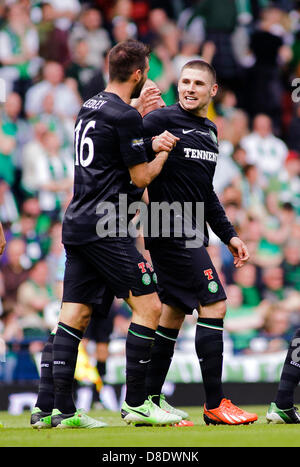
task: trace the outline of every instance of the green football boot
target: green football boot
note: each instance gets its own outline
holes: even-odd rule
[[[160,394],[159,407],[164,410],[174,415],[176,415],[182,418],[182,420],[188,419],[189,417],[188,413],[187,413],[184,411],[176,408],[170,405],[166,400],[166,398],[164,394]]]
[[[172,425],[181,421],[182,420],[181,416],[169,413],[161,408],[153,402],[150,395],[149,398],[141,405],[137,407],[130,407],[125,401],[122,406],[121,412],[121,416],[124,421],[128,424],[132,424],[136,426],[148,425],[153,426],[157,426]]]
[[[52,428],[51,421],[51,412],[49,413],[43,411],[39,408],[38,407],[34,407],[31,413],[30,423],[33,428],[38,429],[45,429]]]
[[[54,409],[51,416],[51,423],[52,427],[59,428],[87,428],[91,429],[96,428],[101,428],[107,426],[107,424],[99,420],[97,420],[89,416],[81,409],[77,410],[74,414],[62,414],[58,409]]]
[[[268,423],[281,424],[296,424],[300,423],[300,415],[298,411],[297,407],[292,407],[288,409],[279,409],[273,401],[270,405],[270,406],[266,415],[266,419]]]

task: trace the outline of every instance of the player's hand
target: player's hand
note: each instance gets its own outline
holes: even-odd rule
[[[239,268],[243,266],[248,260],[250,256],[247,248],[244,242],[238,237],[232,237],[228,245],[228,249],[232,254],[234,258],[234,263],[235,267]]]
[[[179,138],[175,136],[171,133],[166,130],[164,132],[159,135],[154,137],[152,140],[152,148],[154,152],[166,151],[169,152],[175,147],[177,142],[181,138]]]
[[[141,114],[142,118],[143,117],[151,111],[159,108],[163,106],[164,103],[161,97],[161,92],[157,87],[151,86],[142,90],[141,94],[137,101],[137,109]]]

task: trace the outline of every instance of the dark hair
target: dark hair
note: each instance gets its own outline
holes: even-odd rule
[[[284,202],[281,207],[281,209],[292,212],[294,211],[294,208],[291,202]]]
[[[186,63],[182,68],[181,73],[184,69],[188,68],[192,68],[195,69],[204,70],[208,72],[212,77],[212,80],[214,84],[216,81],[216,72],[213,66],[211,65],[207,62],[203,60],[199,59],[195,60],[192,60]]]
[[[110,81],[126,82],[135,70],[139,69],[144,72],[146,65],[146,59],[150,53],[150,47],[141,42],[130,38],[129,40],[123,41],[115,45],[110,51],[108,56],[109,62],[109,77]]]
[[[256,169],[256,165],[254,164],[249,164],[249,163],[245,165],[242,170],[245,176],[246,175],[247,175],[250,170],[254,168]]]

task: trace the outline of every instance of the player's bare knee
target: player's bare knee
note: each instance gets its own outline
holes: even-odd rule
[[[149,301],[149,303],[144,308],[141,312],[145,317],[148,316],[149,318],[154,320],[158,325],[158,322],[161,316],[162,309],[161,302],[157,299],[153,299]]]
[[[226,312],[226,303],[223,299],[222,301],[216,302],[214,305],[213,310],[214,316],[215,318],[224,319]]]
[[[82,304],[64,303],[61,310],[60,317],[60,321],[70,326],[83,332],[85,331],[87,327],[90,320],[91,314],[91,307],[87,305]]]
[[[157,297],[153,299],[151,309],[152,313],[155,315],[157,319],[160,319],[162,311],[162,305],[158,297]]]
[[[134,300],[134,305],[132,308],[132,321],[136,323],[153,329],[157,328],[161,314],[161,307],[162,309],[161,303],[157,295],[153,293],[153,295],[144,296],[139,300]]]
[[[200,309],[200,316],[202,317],[220,319],[224,319],[226,314],[226,304],[225,300],[222,300],[209,305],[201,306]]]
[[[145,295],[137,297],[131,297],[127,301],[132,310],[132,312],[138,315],[150,315],[159,318],[161,314],[162,305],[158,296],[155,292],[154,294]]]
[[[89,323],[90,319],[90,315],[76,315],[78,316],[73,316],[72,323],[72,324],[66,322],[68,325],[83,332],[85,331]]]
[[[90,320],[91,314],[89,313],[85,313],[79,317],[78,323],[79,329],[83,332],[85,331],[88,326]]]
[[[180,329],[184,320],[186,315],[185,314],[181,309],[169,305],[163,304],[162,308],[162,312],[160,320],[160,325],[167,328],[176,329]]]

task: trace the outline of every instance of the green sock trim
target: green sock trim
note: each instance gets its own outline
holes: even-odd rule
[[[172,338],[168,336],[167,336],[161,332],[160,331],[156,331],[156,335],[157,334],[162,337],[172,341],[175,342],[176,342],[177,339],[176,338]]]
[[[216,330],[223,331],[223,327],[221,326],[212,325],[205,323],[204,323],[199,320],[197,322],[198,327],[199,326],[200,326]]]
[[[128,333],[129,332],[134,335],[138,337],[150,340],[155,340],[154,336],[153,338],[148,336],[142,335],[135,332],[130,329],[128,329]]]
[[[70,331],[60,324],[57,326],[59,327],[65,331],[67,333],[71,335],[80,341],[81,341],[81,338],[79,337],[75,334]]]

